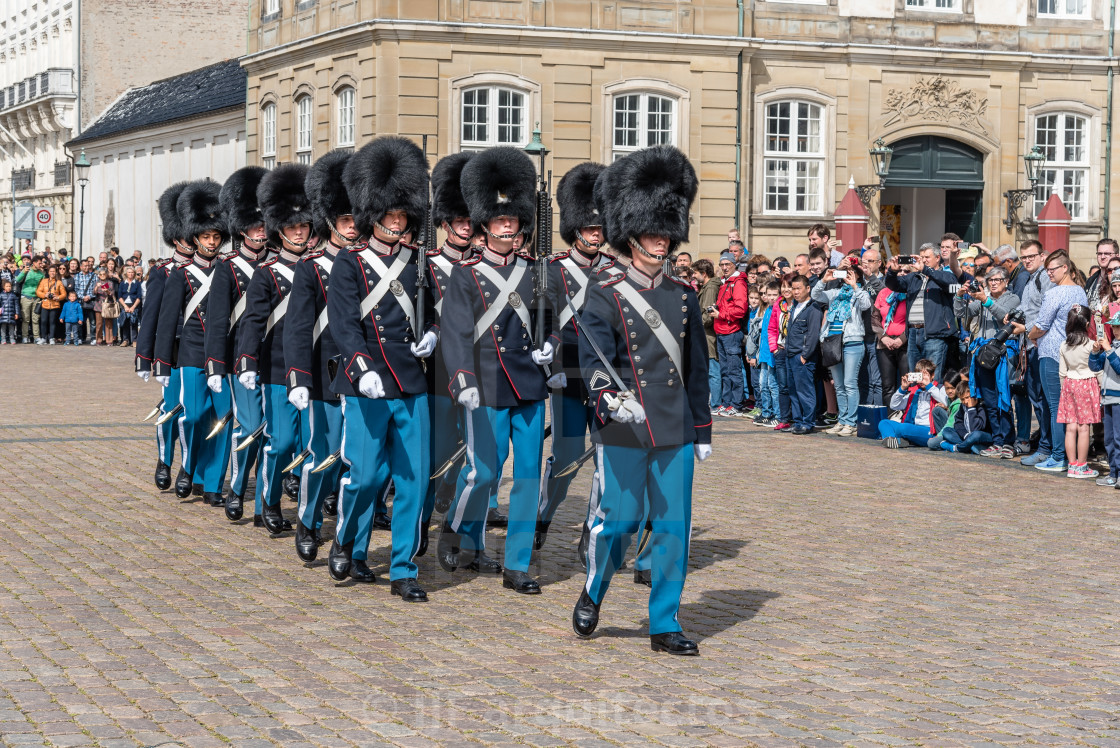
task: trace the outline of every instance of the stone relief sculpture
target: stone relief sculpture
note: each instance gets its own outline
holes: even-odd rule
[[[956,81],[938,75],[933,77],[920,78],[910,90],[890,89],[884,101],[883,111],[891,115],[884,125],[888,127],[896,123],[913,119],[919,119],[954,124],[986,134],[989,130],[990,124],[983,118],[988,106],[988,97],[983,98],[974,90],[966,90]]]

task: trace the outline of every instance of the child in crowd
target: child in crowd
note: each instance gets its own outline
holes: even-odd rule
[[[1120,487],[1120,305],[1112,304],[1117,309],[1110,309],[1111,315],[1106,321],[1111,332],[1111,345],[1098,340],[1096,350],[1090,357],[1090,368],[1095,371],[1103,370],[1101,386],[1102,393],[1104,443],[1110,470],[1109,475],[1098,478],[1095,483],[1103,486]]]
[[[982,447],[992,444],[993,438],[987,430],[986,414],[979,399],[971,396],[967,377],[958,372],[948,377],[944,385],[946,396],[949,401],[946,422],[937,435],[931,438],[928,444],[930,449],[940,449],[950,452],[971,452],[978,455]],[[938,404],[937,409],[943,408]]]
[[[773,428],[779,423],[779,386],[774,374],[774,357],[769,345],[769,329],[771,320],[780,291],[780,282],[775,279],[767,279],[761,289],[759,311],[752,322],[749,337],[754,352],[751,364],[759,371],[759,393],[758,397],[759,413],[754,419],[755,425]]]
[[[757,350],[748,353],[745,343],[751,328],[759,317],[760,299],[760,289],[753,282],[748,288],[748,313],[741,322],[741,328],[744,333],[744,399],[753,401],[753,407],[745,414],[752,418],[757,417],[759,410],[758,404],[759,394],[759,372],[756,365],[749,361],[757,356]]]
[[[19,328],[20,310],[19,296],[13,290],[13,283],[9,280],[5,280],[0,295],[0,344],[15,344]]]
[[[82,307],[74,291],[69,291],[68,300],[63,306],[61,315],[61,319],[65,326],[66,339],[64,345],[80,345],[79,332],[83,317]]]
[[[945,391],[933,378],[937,367],[928,359],[920,359],[915,366],[915,371],[908,374],[902,387],[893,396],[890,404],[891,410],[899,412],[898,421],[893,418],[879,421],[879,430],[883,445],[890,449],[897,449],[903,446],[903,441],[907,441],[916,446],[927,446],[931,436],[937,432],[933,404],[949,405]]]
[[[792,293],[792,273],[782,278],[779,286],[780,294],[773,307],[768,328],[762,331],[774,360],[774,374],[777,381],[779,393],[777,408],[778,412],[777,421],[773,428],[779,431],[788,431],[792,429],[792,402],[790,396],[785,348],[785,341],[788,325],[790,308],[793,304]]]
[[[1066,323],[1066,339],[1061,345],[1059,356],[1059,374],[1061,385],[1057,422],[1066,424],[1065,446],[1069,461],[1067,477],[1080,479],[1095,478],[1099,473],[1088,467],[1087,462],[1092,430],[1090,425],[1101,422],[1101,402],[1098,375],[1090,366],[1090,356],[1097,345],[1089,336],[1088,331],[1092,317],[1089,307],[1075,303],[1068,312]]]

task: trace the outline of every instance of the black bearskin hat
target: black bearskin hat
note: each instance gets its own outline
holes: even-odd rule
[[[594,191],[595,201],[604,217],[603,224],[607,240],[613,248],[622,253],[629,254],[629,239],[644,234],[666,235],[670,241],[670,252],[674,252],[680,243],[689,241],[689,209],[697,194],[698,182],[696,172],[684,154],[674,146],[660,145],[637,151],[615,162],[597,179]]]
[[[536,211],[536,173],[529,156],[522,151],[512,147],[502,146],[488,149],[474,156],[463,168],[460,183],[464,199],[469,209],[474,232],[478,233],[493,219],[504,215],[517,217],[520,225],[519,230],[528,236],[532,235]]]
[[[343,179],[353,210],[356,227],[361,235],[372,238],[374,226],[389,210],[404,210],[408,216],[407,231],[416,239],[427,206],[429,179],[427,160],[421,148],[407,138],[396,136],[382,136],[365,145],[351,157],[344,170]]]
[[[257,199],[264,218],[265,225],[270,243],[275,247],[281,247],[280,231],[284,227],[306,222],[311,224],[312,216],[309,201],[305,193],[305,182],[308,170],[306,165],[290,163],[282,165],[271,171],[261,180],[257,190]]]
[[[556,196],[560,214],[560,237],[569,245],[576,244],[578,231],[587,226],[604,225],[604,219],[600,214],[593,197],[596,179],[606,169],[604,165],[592,162],[583,162],[567,172],[558,184]]]
[[[161,232],[164,243],[170,247],[175,247],[175,240],[183,240],[187,238],[184,234],[182,224],[179,217],[177,203],[180,195],[191,182],[185,181],[172,185],[162,193],[158,200],[158,209],[162,226]]]
[[[246,166],[237,170],[226,180],[221,189],[219,199],[226,216],[230,234],[239,241],[241,236],[255,226],[261,225],[264,221],[257,199],[257,189],[267,170],[259,166]]]
[[[352,210],[350,201],[343,179],[344,170],[351,157],[350,151],[334,150],[324,155],[311,166],[307,174],[305,188],[314,222],[314,231],[324,242],[331,238],[331,227],[339,216],[351,214]]]
[[[221,245],[227,243],[230,238],[228,222],[220,202],[221,185],[208,179],[191,182],[180,195],[177,201],[177,209],[185,238],[192,241],[205,231],[218,231],[221,235]]]
[[[431,175],[433,198],[433,224],[438,227],[444,223],[450,224],[456,218],[466,218],[471,214],[463,197],[460,181],[463,168],[475,154],[471,152],[462,152],[449,155],[440,160],[433,169]]]

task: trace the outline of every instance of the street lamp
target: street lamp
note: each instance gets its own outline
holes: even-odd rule
[[[75,160],[74,165],[79,185],[81,189],[80,217],[79,230],[79,237],[78,256],[81,260],[84,256],[83,250],[84,232],[84,191],[89,181],[88,174],[91,164],[86,156],[83,147],[77,160]]]
[[[1030,189],[1021,189],[1009,190],[1004,193],[1004,197],[1007,198],[1007,216],[1004,222],[1007,230],[1011,231],[1016,223],[1018,209],[1023,206],[1034,197],[1036,186],[1041,177],[1042,171],[1045,165],[1045,156],[1036,144],[1023,158],[1026,176],[1031,185]]]
[[[879,179],[878,184],[860,185],[856,187],[858,197],[864,206],[869,206],[871,198],[878,192],[885,189],[885,181],[888,175],[890,164],[893,154],[893,148],[887,146],[880,136],[869,150],[875,172]]]

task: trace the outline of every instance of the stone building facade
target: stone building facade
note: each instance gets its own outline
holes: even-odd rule
[[[247,129],[249,163],[313,160],[332,148],[359,146],[377,134],[429,135],[431,160],[457,150],[499,144],[524,145],[539,121],[555,180],[586,158],[606,162],[648,143],[672,143],[687,152],[702,180],[694,214],[693,253],[711,256],[726,246],[726,230],[738,226],[751,250],[772,255],[802,252],[808,225],[829,221],[848,183],[877,183],[868,150],[880,136],[896,153],[884,192],[870,197],[874,225],[881,214],[898,223],[899,250],[937,239],[947,228],[991,247],[1035,233],[1032,217],[1054,190],[1074,214],[1072,252],[1088,261],[1095,241],[1110,230],[1116,185],[1110,149],[1108,2],[1101,0],[839,0],[740,3],[735,0],[332,0],[250,0]],[[1037,143],[1048,157],[1035,206],[1028,204],[1008,231],[1004,191],[1027,187],[1022,156]]]
[[[77,213],[71,163],[78,153],[69,153],[63,145],[106,110],[127,89],[244,53],[244,6],[210,0],[0,0],[0,249],[12,245],[12,196],[14,187],[16,201],[54,209],[55,229],[35,235],[35,247],[69,248],[77,253]]]

